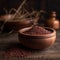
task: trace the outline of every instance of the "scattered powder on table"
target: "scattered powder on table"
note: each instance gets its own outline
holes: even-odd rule
[[[23,33],[34,35],[45,34],[50,34],[52,32],[42,27],[38,26],[35,26],[33,27],[27,31],[26,31]]]
[[[8,50],[4,52],[4,57],[5,59],[14,57],[21,58],[19,57],[23,58],[28,56],[32,53],[31,49],[29,52],[29,50],[25,50],[21,48],[12,48],[8,49]]]

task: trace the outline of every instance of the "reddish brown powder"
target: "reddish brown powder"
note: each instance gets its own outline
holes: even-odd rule
[[[27,57],[28,56],[33,52],[25,50],[21,48],[11,48],[9,49],[6,51],[5,50],[4,57],[5,59],[15,57],[19,58],[22,57]]]
[[[29,30],[24,32],[24,33],[34,35],[46,34],[50,34],[51,32],[42,27],[38,26],[34,26],[33,28],[29,29]]]

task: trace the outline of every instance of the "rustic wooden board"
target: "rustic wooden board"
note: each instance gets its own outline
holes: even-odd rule
[[[32,59],[36,60],[35,59],[48,60],[46,59],[51,60],[49,59],[54,60],[60,60],[60,30],[58,30],[57,33],[57,38],[55,44],[47,49],[43,51],[37,50],[33,51],[31,55],[30,55],[25,58],[21,58],[21,57],[18,59],[19,58],[13,57],[15,58],[10,58],[10,60],[17,60],[21,59],[22,60],[26,60],[24,59],[28,60],[29,59],[34,60]],[[0,34],[0,60],[3,60],[4,58],[3,57],[2,53],[3,55],[3,53],[7,48],[8,47],[13,44],[20,44],[19,40],[18,39],[18,34],[17,33],[13,33],[11,34]],[[9,59],[5,59],[6,60],[7,60]]]

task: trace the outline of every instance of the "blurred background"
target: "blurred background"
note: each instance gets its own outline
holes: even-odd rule
[[[27,9],[31,10],[32,9],[38,10],[42,10],[42,9],[48,12],[55,11],[57,12],[57,17],[60,19],[59,15],[60,17],[60,0],[27,0],[27,4],[25,5]],[[16,8],[17,9],[21,3],[23,1],[21,0],[0,0],[0,15],[3,14],[5,14],[4,10],[2,9],[5,8],[8,10],[10,10],[12,8]]]

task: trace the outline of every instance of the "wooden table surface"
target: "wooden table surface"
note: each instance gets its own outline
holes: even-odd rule
[[[12,60],[26,60],[30,59],[33,60],[34,58],[34,60],[38,59],[39,60],[39,59],[44,60],[60,60],[60,30],[58,30],[57,33],[57,38],[55,44],[47,49],[43,51],[36,51],[34,52],[30,55],[25,58],[21,58],[17,59],[18,58],[14,59],[9,59]],[[4,51],[6,48],[7,46],[8,48],[10,44],[16,44],[14,43],[19,44],[18,35],[17,33],[13,33],[11,34],[0,34],[0,60],[4,60],[3,55],[2,55]],[[7,58],[6,60],[8,60]]]

